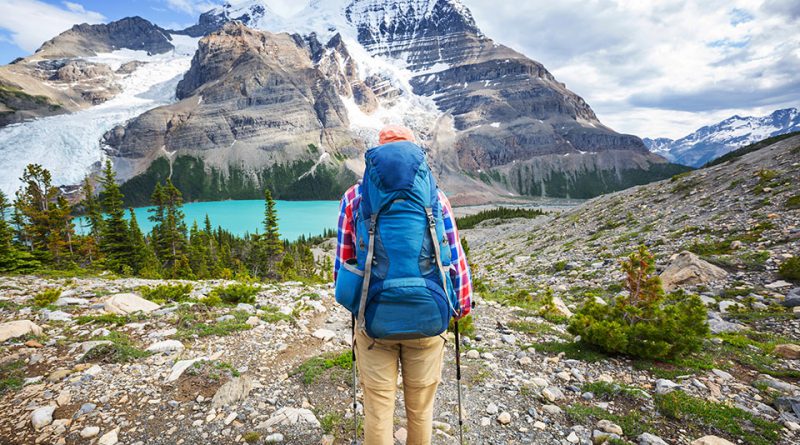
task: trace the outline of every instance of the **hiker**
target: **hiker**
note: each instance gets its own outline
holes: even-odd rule
[[[336,299],[353,313],[355,359],[364,395],[365,445],[390,445],[394,443],[393,424],[399,363],[401,369],[407,421],[407,445],[431,444],[434,397],[440,380],[446,339],[443,335],[452,317],[459,320],[470,312],[472,287],[468,263],[460,242],[453,212],[448,199],[437,187],[422,150],[409,129],[398,126],[388,126],[379,133],[380,145],[367,151],[364,179],[346,191],[341,201],[334,277],[336,284]],[[460,360],[458,373],[460,405]]]

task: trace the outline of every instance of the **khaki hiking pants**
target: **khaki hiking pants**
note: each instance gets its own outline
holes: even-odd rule
[[[410,340],[374,340],[357,330],[355,342],[357,366],[364,394],[365,430],[365,445],[394,445],[393,428],[398,372],[398,361],[402,367],[403,385],[407,422],[407,445],[429,445],[431,441],[434,398],[441,376],[445,339],[439,336]]]

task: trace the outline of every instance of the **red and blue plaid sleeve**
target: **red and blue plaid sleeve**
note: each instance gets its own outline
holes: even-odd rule
[[[359,192],[359,185],[356,184],[345,192],[341,200],[337,231],[337,242],[336,255],[334,263],[334,282],[336,279],[340,268],[343,263],[355,256],[355,249],[353,219],[353,203]]]
[[[445,229],[451,251],[451,266],[450,273],[453,285],[458,294],[461,312],[457,319],[464,318],[471,310],[471,304],[472,290],[471,277],[468,262],[459,238],[455,217],[448,199],[443,192],[439,191],[439,199],[442,205]]]

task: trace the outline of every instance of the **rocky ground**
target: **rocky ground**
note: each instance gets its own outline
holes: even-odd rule
[[[581,444],[585,443],[686,444],[787,444],[800,442],[800,321],[791,307],[800,305],[799,285],[779,278],[778,265],[799,254],[800,212],[787,204],[797,193],[800,137],[752,154],[736,162],[659,183],[605,196],[573,209],[530,220],[488,221],[466,232],[479,290],[475,315],[463,341],[465,442],[472,444]],[[208,308],[195,302],[222,282],[193,282],[189,302],[156,304],[142,299],[144,289],[162,283],[136,279],[13,276],[0,278],[0,443],[127,444],[264,443],[318,444],[349,443],[354,432],[349,344],[350,315],[334,302],[330,285],[262,284],[254,305]],[[565,331],[569,316],[585,298],[610,299],[622,290],[618,260],[643,242],[654,251],[667,286],[699,294],[708,306],[712,334],[701,352],[681,360],[658,362],[608,356],[577,342]],[[435,413],[435,444],[457,444],[457,403],[453,344],[451,338]],[[58,301],[43,307],[35,305],[35,297],[51,287],[63,290]],[[554,295],[555,309],[541,313],[535,301],[549,289]],[[405,442],[401,393],[396,416],[398,444]]]

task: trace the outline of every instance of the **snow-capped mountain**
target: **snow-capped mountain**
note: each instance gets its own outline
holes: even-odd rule
[[[724,120],[716,124],[702,127],[688,136],[675,140],[664,138],[653,139],[645,138],[644,142],[651,151],[679,164],[695,167],[700,167],[711,161],[736,149],[767,138],[800,130],[800,111],[796,108],[788,108],[775,111],[769,115],[757,117],[753,116],[742,117],[737,115]]]
[[[169,40],[199,38],[190,66],[174,64],[181,69],[169,98],[159,96],[149,109],[131,108],[135,116],[117,114],[103,121],[101,137],[96,132],[51,143],[66,155],[89,148],[94,158],[111,157],[127,192],[134,202],[145,202],[154,183],[169,175],[189,199],[258,198],[266,185],[272,188],[274,196],[294,199],[334,197],[363,170],[363,151],[376,142],[378,129],[387,123],[405,123],[417,132],[444,187],[462,204],[496,200],[498,195],[561,196],[582,198],[669,176],[682,169],[649,152],[638,137],[617,133],[602,124],[583,99],[565,87],[541,64],[483,35],[469,10],[458,0],[313,0],[293,18],[276,15],[263,0],[231,0],[201,15],[196,25],[177,32],[151,28],[151,34]],[[58,51],[65,43],[106,32],[95,25],[74,28],[69,38],[54,39],[49,50]],[[83,165],[62,167],[73,177],[88,173]],[[0,152],[20,153],[4,141],[0,132]],[[46,134],[57,127],[44,120],[35,122]],[[19,163],[37,161],[22,155]],[[26,129],[13,130],[24,137]]]

